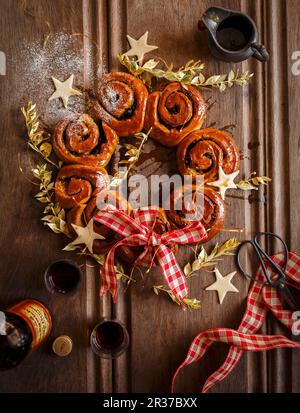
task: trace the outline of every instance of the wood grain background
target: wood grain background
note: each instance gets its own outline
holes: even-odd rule
[[[295,251],[299,246],[299,153],[300,149],[298,93],[300,89],[300,79],[291,74],[291,53],[300,47],[299,28],[300,3],[296,0],[214,0],[123,0],[33,0],[25,2],[27,9],[38,18],[24,12],[24,3],[17,0],[0,0],[0,47],[7,55],[7,76],[0,76],[0,101],[2,149],[0,153],[0,175],[2,194],[0,201],[0,291],[1,307],[6,307],[24,297],[34,297],[42,300],[50,307],[54,320],[54,328],[47,345],[39,349],[15,370],[0,374],[0,392],[92,392],[99,391],[160,392],[169,390],[172,374],[184,357],[191,341],[198,332],[209,327],[237,327],[244,311],[248,284],[238,273],[233,280],[240,294],[229,294],[221,307],[215,293],[202,291],[214,280],[213,274],[203,272],[191,282],[190,296],[200,298],[202,306],[198,312],[183,312],[164,297],[156,297],[151,290],[151,285],[162,282],[158,269],[121,296],[114,308],[109,298],[98,300],[99,278],[95,267],[85,264],[85,285],[78,295],[71,298],[52,296],[44,289],[42,277],[43,271],[51,261],[67,255],[61,251],[66,240],[45,229],[40,223],[41,208],[33,199],[35,189],[19,171],[18,153],[25,173],[29,177],[32,156],[25,148],[23,123],[19,111],[20,104],[31,96],[21,95],[18,86],[23,78],[22,62],[16,66],[14,57],[20,55],[24,44],[41,40],[47,31],[45,20],[49,22],[52,32],[84,33],[78,41],[78,53],[87,51],[95,39],[101,51],[93,63],[86,55],[84,71],[77,76],[85,87],[92,87],[91,72],[98,73],[118,69],[116,54],[126,49],[126,32],[136,39],[149,29],[149,43],[159,46],[158,54],[168,62],[180,65],[190,59],[202,59],[206,64],[206,73],[226,73],[233,65],[214,60],[209,53],[203,32],[198,32],[197,24],[203,12],[212,4],[247,12],[257,23],[262,41],[270,51],[271,59],[266,66],[252,59],[234,66],[254,72],[255,76],[249,88],[235,88],[221,95],[217,91],[205,93],[205,97],[217,101],[207,115],[206,126],[216,121],[216,127],[235,124],[234,136],[245,157],[241,167],[242,176],[254,170],[274,179],[268,189],[260,191],[249,203],[248,194],[242,194],[242,199],[227,197],[228,213],[226,227],[246,228],[240,239],[247,238],[258,230],[269,230],[281,234]],[[245,355],[230,377],[214,388],[215,392],[300,392],[300,354],[295,350],[276,350],[268,353]],[[131,338],[130,350],[116,361],[98,360],[88,347],[89,330],[101,317],[113,315],[122,319],[128,327]],[[198,391],[205,380],[223,361],[227,348],[217,344],[200,363],[187,368],[179,377],[176,386],[176,391]],[[150,141],[136,170],[150,176],[156,168],[162,173],[173,171],[176,167],[171,149],[167,151],[170,162],[165,162],[166,150]],[[50,350],[52,339],[59,334],[69,334],[74,342],[74,350],[69,357],[62,359],[55,357]],[[227,258],[219,267],[223,274],[235,270],[234,259]],[[271,317],[263,331],[285,333]],[[189,257],[188,249],[183,248],[179,255],[179,263],[184,264]],[[214,241],[225,241],[231,234],[223,232]],[[45,103],[41,95],[35,99],[41,108]]]

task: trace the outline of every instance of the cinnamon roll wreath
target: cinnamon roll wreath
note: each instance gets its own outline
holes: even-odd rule
[[[177,227],[181,228],[196,220],[201,220],[208,233],[208,238],[205,242],[213,238],[223,227],[225,216],[225,205],[220,195],[208,184],[218,179],[219,166],[228,174],[239,169],[240,155],[234,140],[227,133],[212,128],[200,129],[206,114],[205,103],[198,89],[192,86],[183,87],[179,82],[171,82],[161,91],[155,91],[148,96],[147,88],[141,80],[127,73],[114,72],[104,75],[99,81],[97,89],[97,99],[93,104],[94,118],[85,113],[72,120],[62,120],[56,125],[53,135],[53,146],[57,155],[65,164],[58,173],[55,184],[56,201],[67,210],[66,220],[73,238],[77,235],[72,225],[85,226],[99,212],[101,200],[110,203],[109,198],[113,197],[115,206],[132,214],[131,206],[119,194],[108,189],[109,181],[108,175],[105,169],[118,143],[118,137],[129,137],[142,130],[151,130],[150,137],[164,145],[170,147],[178,145],[177,152],[177,161],[179,170],[182,175],[196,176],[201,174],[204,178],[204,187],[196,187],[195,182],[175,190],[170,196],[170,212],[160,209],[154,231],[160,234]],[[101,224],[94,222],[94,231],[106,238],[94,241],[93,251],[98,254],[105,254],[121,237]],[[121,246],[118,252],[122,259],[133,264],[143,249]],[[176,206],[186,192],[191,192],[191,199],[180,208]],[[203,196],[203,202],[196,202],[196,194]]]

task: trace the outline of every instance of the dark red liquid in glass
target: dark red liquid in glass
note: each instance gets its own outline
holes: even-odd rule
[[[96,334],[96,340],[99,347],[103,350],[114,351],[119,349],[123,343],[124,339],[124,334],[123,327],[118,323],[114,321],[105,321],[97,327]]]
[[[68,293],[74,291],[78,285],[80,281],[81,275],[80,269],[71,263],[61,261],[55,263],[50,266],[47,272],[46,276],[49,287],[54,290],[61,293]]]

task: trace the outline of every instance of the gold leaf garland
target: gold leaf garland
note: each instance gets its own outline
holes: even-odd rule
[[[44,224],[50,228],[53,232],[58,233],[62,233],[70,237],[67,225],[65,219],[65,210],[58,205],[60,204],[53,202],[54,188],[54,183],[52,180],[52,171],[47,170],[47,163],[42,165],[37,165],[32,171],[35,178],[39,180],[40,184],[39,191],[35,196],[38,201],[46,205],[43,212],[46,215],[41,218]]]
[[[183,302],[180,302],[172,292],[172,291],[168,289],[161,285],[157,285],[152,287],[155,294],[158,295],[161,293],[165,293],[173,302],[179,305],[182,305],[186,308],[190,310],[197,310],[201,307],[200,302],[200,301],[195,298],[191,299],[192,298],[186,298],[181,301]]]
[[[184,267],[184,273],[187,279],[193,277],[197,271],[204,268],[208,268],[216,265],[221,259],[221,257],[227,256],[231,256],[235,255],[235,249],[239,246],[240,242],[235,238],[229,239],[220,246],[218,242],[209,254],[208,254],[203,245],[201,245],[200,251],[198,251],[200,244],[197,245],[195,251],[195,258],[192,263],[188,262]]]
[[[203,89],[212,88],[217,88],[220,92],[224,92],[228,88],[230,88],[235,85],[244,86],[250,81],[254,74],[247,71],[240,73],[240,70],[232,70],[227,74],[214,75],[207,78],[203,75],[202,71],[206,65],[200,61],[191,60],[177,70],[173,70],[173,65],[168,66],[165,62],[166,71],[157,67],[160,62],[156,60],[152,59],[149,60],[142,65],[140,65],[136,59],[130,58],[124,54],[120,54],[118,58],[121,64],[126,67],[128,71],[136,77],[141,78],[147,85],[151,85],[151,77],[155,77],[159,79],[164,79],[170,81],[179,81],[183,86],[192,85]]]
[[[41,156],[49,163],[58,168],[60,168],[62,164],[62,161],[57,164],[50,159],[52,151],[52,146],[50,142],[51,136],[49,132],[44,129],[40,127],[39,117],[38,113],[36,109],[36,105],[29,101],[27,107],[22,107],[21,111],[24,117],[27,130],[27,135],[28,141],[27,143],[30,148],[36,152]]]
[[[123,180],[127,178],[128,174],[135,165],[140,157],[141,151],[144,145],[148,138],[152,128],[151,127],[146,134],[142,132],[137,133],[133,136],[140,141],[139,145],[137,147],[132,144],[123,144],[123,147],[128,151],[124,154],[129,158],[124,160],[119,161],[118,165],[128,165],[127,169],[123,172],[117,172],[114,176],[110,183],[110,187],[116,187],[120,185]]]
[[[127,287],[132,281],[136,283],[136,281],[132,276],[134,269],[135,268],[132,268],[130,276],[126,274],[122,264],[119,261],[115,267],[117,278],[117,279],[121,279],[123,282],[127,284]],[[105,263],[106,257],[105,255],[92,254],[88,252],[84,251],[83,252],[79,254],[81,255],[83,254],[91,257],[98,263],[101,268],[103,267]]]
[[[267,185],[272,179],[266,176],[257,176],[256,172],[252,172],[249,177],[248,179],[242,180],[236,184],[237,188],[243,190],[258,190],[259,185]]]

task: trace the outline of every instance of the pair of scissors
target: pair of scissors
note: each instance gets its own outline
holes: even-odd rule
[[[288,260],[288,249],[287,245],[280,236],[276,234],[268,232],[258,232],[252,240],[246,240],[239,245],[237,252],[237,265],[241,273],[245,276],[256,281],[258,281],[256,278],[248,274],[244,269],[241,263],[241,252],[248,244],[252,247],[258,258],[264,275],[266,280],[265,282],[271,286],[271,287],[278,288],[284,301],[287,303],[290,309],[294,311],[298,309],[298,306],[289,288],[286,284],[286,277],[285,273]],[[277,239],[281,242],[283,247],[284,259],[282,267],[278,266],[274,260],[270,256],[262,247],[260,241],[262,237]],[[270,265],[276,275],[273,281],[271,277],[270,277],[268,269],[266,267],[266,262]]]

